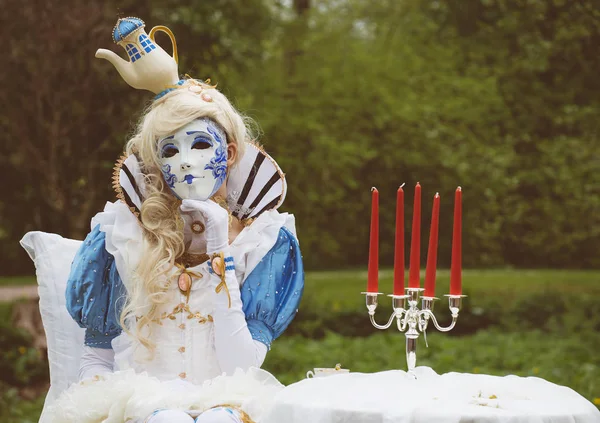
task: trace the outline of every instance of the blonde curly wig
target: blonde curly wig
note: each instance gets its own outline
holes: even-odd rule
[[[158,150],[158,140],[174,133],[182,127],[199,118],[210,118],[219,124],[225,131],[228,143],[236,143],[238,152],[236,161],[242,158],[245,142],[253,142],[252,128],[253,124],[251,119],[243,116],[236,110],[225,96],[212,85],[192,79],[187,79],[182,86],[170,92],[150,105],[140,120],[135,133],[126,146],[128,154],[136,154],[146,177],[146,187],[145,198],[141,208],[141,221],[144,235],[143,258],[133,273],[133,279],[128,285],[128,298],[120,317],[121,327],[149,351],[149,359],[153,356],[156,345],[152,338],[152,321],[158,317],[158,306],[167,302],[168,274],[175,264],[175,260],[184,253],[183,222],[179,212],[180,201],[173,196],[164,181],[160,168]]]

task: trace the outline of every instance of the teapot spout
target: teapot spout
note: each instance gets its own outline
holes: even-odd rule
[[[98,49],[95,55],[96,58],[104,59],[109,61],[117,70],[121,76],[128,84],[134,88],[143,88],[138,86],[138,77],[135,71],[134,72],[133,64],[123,59],[115,53],[109,50],[105,49]]]

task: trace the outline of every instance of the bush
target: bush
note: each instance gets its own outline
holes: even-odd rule
[[[31,337],[25,331],[11,327],[5,324],[0,324],[0,382],[13,387],[25,387],[30,386],[47,381],[49,377],[48,370],[48,364],[45,355],[40,351],[32,347],[31,342]]]
[[[0,311],[1,320],[0,327],[0,421],[4,423],[34,423],[38,421],[45,395],[38,395],[47,388],[49,376],[47,359],[44,353],[32,347],[30,335],[22,330],[16,329],[9,325],[11,304],[0,304]]]
[[[448,336],[465,336],[492,328],[500,328],[506,331],[541,330],[550,332],[600,330],[600,305],[592,296],[584,294],[572,294],[566,295],[559,292],[550,292],[540,291],[515,298],[502,304],[502,295],[481,295],[477,297],[469,295],[464,299],[457,324]],[[350,337],[363,337],[372,335],[375,330],[371,324],[366,309],[363,305],[338,311],[324,305],[309,301],[303,301],[301,311],[286,332],[286,335],[297,335],[312,339],[322,339],[328,331]],[[448,326],[452,320],[445,299],[436,303],[434,312],[440,326]],[[391,312],[391,306],[385,302],[376,313],[376,320],[381,323],[386,320]]]
[[[4,385],[0,382],[0,421],[3,423],[37,423],[42,409],[45,396],[43,395],[32,401],[24,401],[19,395],[17,389]]]

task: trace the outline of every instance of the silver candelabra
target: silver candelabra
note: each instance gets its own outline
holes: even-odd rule
[[[396,318],[397,327],[400,332],[405,332],[406,342],[406,356],[408,371],[412,374],[416,364],[416,353],[417,339],[422,331],[426,340],[426,332],[430,319],[439,331],[443,332],[447,332],[453,329],[457,321],[459,312],[464,295],[445,295],[449,301],[449,307],[452,317],[452,323],[447,327],[443,327],[439,325],[433,313],[434,302],[438,299],[434,297],[421,297],[421,310],[419,310],[418,305],[420,294],[425,289],[419,288],[405,288],[406,295],[389,295],[392,299],[393,311],[386,325],[379,325],[375,320],[375,314],[378,304],[377,297],[384,294],[380,293],[363,292],[366,297],[366,304],[371,322],[374,327],[381,330],[388,329]]]

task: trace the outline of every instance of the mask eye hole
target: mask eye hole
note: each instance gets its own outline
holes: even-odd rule
[[[205,138],[198,138],[194,140],[194,141],[191,148],[193,149],[197,149],[201,150],[206,149],[212,147],[212,142],[209,140]]]
[[[174,156],[179,153],[179,151],[177,147],[176,147],[172,144],[168,144],[163,147],[161,153],[161,157],[164,158],[169,158]]]

